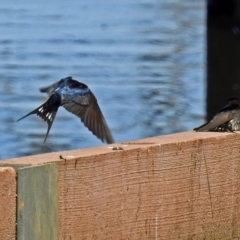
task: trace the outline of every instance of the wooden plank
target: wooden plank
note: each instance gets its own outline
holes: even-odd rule
[[[110,145],[86,149],[31,156],[2,161],[6,164],[26,164],[37,165],[49,162],[58,164],[58,238],[67,240],[90,239],[129,239],[133,240],[150,239],[222,239],[227,240],[240,239],[240,155],[239,147],[240,143],[240,133],[207,133],[185,132],[120,144]],[[122,147],[121,151],[113,151],[111,146]],[[27,237],[24,239],[34,239]]]
[[[17,239],[22,240],[30,239],[41,240],[53,240],[58,238],[58,225],[57,221],[58,217],[57,210],[58,212],[58,168],[56,164],[46,164],[42,165],[23,167],[18,169],[18,185],[17,190],[18,194],[17,203]]]
[[[227,240],[240,239],[240,155],[239,147],[240,143],[240,134],[231,134],[225,133],[220,137],[189,141],[183,137],[181,142],[163,143],[162,139],[167,137],[152,138],[150,142],[155,142],[154,146],[147,144],[147,140],[141,140],[141,147],[134,149],[127,149],[126,145],[122,151],[112,151],[105,154],[95,154],[91,151],[93,155],[76,159],[63,160],[59,165],[59,239],[129,239],[133,240],[158,239],[222,239]],[[174,134],[176,141],[180,135]]]
[[[9,240],[15,239],[16,233],[16,179],[16,172],[13,168],[9,167],[3,167],[5,168],[0,167],[0,214],[1,218],[0,231],[0,239]]]

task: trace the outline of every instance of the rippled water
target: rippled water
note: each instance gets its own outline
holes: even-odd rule
[[[47,96],[39,92],[39,88],[53,83],[62,78],[70,75],[88,85],[96,96],[116,141],[124,141],[189,130],[202,123],[204,115],[205,95],[205,8],[204,1],[153,0],[93,1],[46,1],[36,2],[27,0],[19,2],[5,1],[1,3],[0,18],[0,106],[1,113],[0,124],[0,159],[47,152],[89,147],[103,144],[84,127],[78,118],[72,115],[64,109],[60,107],[46,143],[43,142],[48,125],[36,116],[31,116],[19,122],[15,121],[47,100]]]

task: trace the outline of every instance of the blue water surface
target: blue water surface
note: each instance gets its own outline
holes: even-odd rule
[[[71,76],[89,86],[96,96],[114,137],[117,142],[125,141],[190,130],[196,126],[202,124],[205,112],[205,0],[191,0],[184,1],[172,0],[129,0],[117,1],[113,0],[69,1],[49,1],[43,0],[39,2],[26,0],[22,1],[5,1],[1,3],[0,14],[0,130],[0,159],[4,159],[48,152],[97,146],[103,143],[88,131],[83,125],[78,118],[60,107],[46,143],[43,142],[48,125],[36,116],[31,116],[19,122],[15,121],[42,104],[48,97],[44,94],[39,92],[39,88],[49,85],[64,77]]]

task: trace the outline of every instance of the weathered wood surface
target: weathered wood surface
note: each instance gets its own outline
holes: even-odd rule
[[[58,223],[59,239],[194,239],[240,239],[240,134],[222,133],[204,133],[186,132],[141,140],[123,144],[117,144],[87,149],[40,155],[6,161],[5,164],[38,164],[42,162],[54,162],[58,164],[58,188],[59,192],[58,205]],[[113,146],[121,147],[125,150],[113,151]]]
[[[32,239],[37,240],[57,240],[58,238],[58,177],[58,168],[56,164],[46,164],[42,165],[23,167],[18,168],[18,184],[17,191],[18,195],[17,200],[17,239],[20,240]]]
[[[80,158],[76,160],[63,161],[59,167],[59,224],[60,236],[64,236],[68,239],[77,239],[79,235],[83,239],[233,239],[240,236],[240,153],[239,149],[240,143],[240,135],[230,134],[232,135],[223,134],[222,137],[191,141],[184,141],[176,143],[157,144],[158,139],[152,139],[153,145],[149,145],[142,140],[142,144],[135,149],[127,150]]]
[[[7,240],[11,240],[15,239],[16,233],[16,173],[14,169],[10,167],[0,167],[0,239]]]

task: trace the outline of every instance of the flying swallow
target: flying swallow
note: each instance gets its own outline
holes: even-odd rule
[[[66,77],[57,82],[50,86],[46,87],[40,89],[41,92],[45,92],[49,95],[49,99],[43,104],[37,108],[21,118],[16,121],[18,121],[32,114],[36,114],[48,123],[48,127],[44,142],[46,141],[48,134],[50,130],[59,107],[62,106],[68,111],[80,118],[83,123],[93,134],[104,142],[106,142],[109,144],[114,142],[112,135],[107,124],[99,106],[96,98],[87,85],[84,84],[75,80],[70,77]]]
[[[227,132],[240,131],[240,103],[237,98],[230,98],[228,102],[213,118],[213,119],[199,127],[193,129],[193,130],[201,132],[208,131],[223,132]]]

